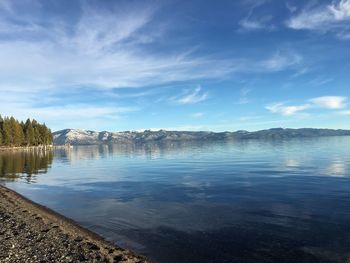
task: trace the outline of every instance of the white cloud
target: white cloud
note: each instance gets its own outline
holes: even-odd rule
[[[337,33],[338,36],[349,34],[350,24],[349,26],[350,18],[350,0],[340,0],[334,1],[329,5],[319,6],[315,8],[309,9],[304,10],[298,14],[290,18],[287,22],[287,26],[293,29],[300,30],[300,29],[315,30],[323,32],[333,31]]]
[[[339,39],[346,40],[350,39],[350,31],[346,32],[348,31],[340,31],[342,32],[338,32],[336,35]]]
[[[322,96],[324,97],[319,97],[311,99],[310,102],[317,106],[328,109],[341,109],[346,107],[346,104],[347,98],[342,96]]]
[[[308,73],[310,69],[306,67],[302,67],[296,71],[291,77],[292,78],[296,78],[303,75]]]
[[[193,104],[198,103],[204,101],[208,99],[208,92],[202,92],[202,89],[199,85],[198,87],[190,91],[187,91],[186,94],[178,97],[175,97],[171,98],[171,100],[178,104]]]
[[[28,117],[36,119],[42,122],[48,123],[53,130],[56,130],[69,127],[74,128],[96,128],[96,125],[110,125],[112,121],[119,120],[126,114],[141,110],[137,107],[107,106],[84,104],[80,104],[61,106],[34,106],[24,102],[18,103],[6,102],[0,104],[0,112],[6,116],[16,116],[17,119],[24,120],[28,118]],[[62,127],[62,123],[67,126]]]
[[[260,66],[266,70],[273,71],[280,71],[293,66],[297,65],[301,63],[303,59],[302,56],[294,52],[285,52],[283,53],[280,51],[276,53],[271,57],[261,62],[259,66]]]
[[[333,81],[335,80],[332,78],[317,77],[313,79],[308,82],[310,85],[315,86],[321,86]]]
[[[137,111],[140,109],[136,107],[101,106],[85,104],[79,104],[63,106],[54,106],[34,107],[30,105],[18,103],[6,103],[5,105],[0,107],[1,111],[4,115],[11,116],[15,116],[21,119],[25,119],[31,117],[41,119],[45,121],[53,119],[56,121],[73,120],[84,120],[84,118],[119,118],[120,114]]]
[[[242,19],[239,23],[239,25],[245,30],[255,30],[262,29],[264,28],[263,24],[258,21],[250,20],[246,18]]]
[[[271,57],[261,61],[255,61],[244,59],[218,59],[206,57],[197,57],[187,50],[166,54],[145,51],[142,47],[145,37],[150,41],[156,41],[154,27],[149,26],[155,19],[156,7],[130,8],[122,7],[115,10],[102,10],[83,4],[82,15],[78,17],[76,23],[68,23],[62,18],[56,17],[49,21],[40,21],[40,5],[34,5],[37,16],[17,14],[13,2],[5,1],[8,10],[12,10],[9,16],[1,16],[0,27],[0,33],[12,35],[12,40],[0,41],[0,61],[7,61],[0,64],[0,90],[10,86],[20,90],[40,90],[58,89],[68,86],[91,86],[101,88],[136,87],[159,85],[175,81],[184,81],[200,79],[214,79],[226,77],[232,73],[249,72],[272,72],[291,68],[300,62],[301,56],[291,52],[279,52]],[[16,19],[20,23],[13,23]],[[10,19],[10,15],[15,17]]]
[[[37,17],[21,16],[14,11],[15,17],[1,16],[0,25],[0,34],[11,36],[10,40],[0,40],[0,60],[7,63],[0,63],[0,90],[5,89],[6,86],[13,86],[21,90],[31,89],[42,90],[57,89],[67,86],[91,86],[99,88],[137,87],[143,86],[158,85],[174,81],[184,81],[202,78],[219,78],[231,73],[235,69],[233,62],[202,57],[195,57],[187,50],[165,54],[146,51],[142,46],[146,37],[148,42],[155,41],[155,26],[149,26],[150,22],[154,21],[157,8],[150,6],[139,8],[132,8],[122,7],[112,10],[104,10],[100,8],[92,7],[83,2],[82,13],[75,23],[69,24],[61,17],[51,21],[40,22],[40,5],[33,13],[39,13]],[[12,9],[16,8],[15,4],[8,2]]]
[[[293,106],[287,106],[283,103],[277,103],[270,105],[266,106],[266,109],[271,112],[274,113],[278,113],[284,116],[289,116],[294,115],[299,112],[310,108],[312,106],[308,104]]]
[[[291,2],[286,2],[286,8],[292,13],[296,12],[297,11],[297,7],[290,3]]]
[[[350,1],[348,0],[341,0],[338,4],[334,4],[334,3],[328,6],[329,9],[332,14],[336,20],[342,20],[349,19],[350,17]]]
[[[300,71],[300,67],[302,67],[303,57],[298,53],[292,50],[279,50],[270,55],[266,58],[258,59],[254,60],[244,59],[234,61],[232,73],[271,73],[283,71],[288,70],[293,70]]]
[[[242,105],[247,104],[251,102],[247,97],[241,97],[238,102],[237,104],[241,104]]]
[[[202,112],[198,112],[191,114],[191,117],[195,118],[199,118],[204,116],[204,113]]]
[[[85,53],[84,49],[79,49],[70,51],[68,45],[58,52],[59,47],[51,43],[32,43],[14,42],[12,43],[0,43],[0,60],[7,63],[0,63],[0,79],[1,77],[0,90],[6,86],[13,86],[19,89],[56,89],[64,86],[73,85],[93,86],[106,88],[127,87],[136,87],[162,84],[174,81],[183,81],[201,78],[219,78],[231,72],[231,68],[219,62],[216,63],[212,60],[207,60],[203,58],[192,58],[180,55],[171,56],[151,55],[140,53],[132,49],[122,48],[115,50],[111,53],[103,51],[99,52],[99,47],[103,49],[104,44],[98,44],[101,46],[90,50]],[[216,70],[210,70],[212,64],[217,64]]]
[[[62,102],[63,97],[56,96],[65,90],[77,91],[75,95],[81,93],[84,88],[106,92],[116,88],[127,88],[160,86],[174,82],[181,82],[204,79],[224,79],[235,73],[268,73],[296,68],[302,60],[301,56],[293,52],[279,52],[265,59],[257,60],[253,59],[217,58],[213,55],[208,57],[195,55],[191,48],[165,53],[144,48],[146,43],[156,42],[158,38],[162,39],[167,32],[164,24],[172,26],[168,23],[156,23],[158,7],[146,4],[138,8],[122,5],[110,10],[95,7],[84,1],[79,1],[82,5],[79,12],[71,12],[68,20],[64,12],[53,15],[47,14],[39,1],[25,0],[20,2],[0,0],[0,112],[20,118],[30,115],[43,121],[54,123],[59,117],[81,121],[83,116],[89,116],[96,119],[105,116],[119,116],[121,107],[97,107],[94,102],[89,106],[81,103],[82,99],[73,98],[75,105],[71,107],[71,97],[66,95],[67,101]],[[178,104],[192,104],[207,100],[209,95],[199,87],[175,99]],[[147,93],[139,92],[125,97],[142,97]],[[62,106],[46,107],[50,101]],[[122,96],[115,95],[116,100]]]
[[[331,110],[342,109],[347,106],[346,102],[348,97],[338,96],[325,96],[319,97],[309,99],[307,103],[300,105],[287,105],[281,102],[272,104],[265,107],[269,112],[276,113],[286,116],[291,116],[297,114],[297,113],[308,109],[317,108],[329,109]],[[343,115],[347,115],[348,111],[338,112],[338,113]]]
[[[31,114],[38,116],[42,118],[47,119],[55,118],[56,120],[75,119],[79,119],[88,117],[91,118],[107,117],[108,118],[119,118],[118,115],[122,113],[137,111],[138,109],[134,107],[126,107],[98,106],[94,106],[83,104],[84,105],[78,104],[79,105],[60,107],[44,107],[35,109],[31,108]]]
[[[258,8],[266,4],[269,1],[264,0],[260,1],[254,0],[256,1],[245,1],[244,4],[248,5],[249,10],[247,15],[242,19],[238,22],[240,29],[237,31],[243,32],[247,31],[264,30],[271,30],[275,28],[273,24],[272,26],[271,19],[272,21],[272,16],[258,16],[254,14]]]
[[[248,95],[251,91],[251,89],[246,88],[242,88],[240,91],[240,97],[238,102],[236,103],[239,104],[247,104],[251,102],[251,101],[248,97]]]
[[[239,21],[240,30],[238,30],[242,32],[246,31],[265,30],[271,30],[275,29],[275,26],[271,24],[271,17],[264,17],[257,19],[259,18],[253,18],[250,16],[244,18]]]

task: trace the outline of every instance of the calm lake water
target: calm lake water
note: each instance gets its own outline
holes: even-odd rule
[[[33,200],[57,211],[124,247],[145,255],[155,262],[309,262],[350,262],[350,136],[279,141],[262,141],[254,140],[234,142],[198,143],[169,143],[165,144],[81,146],[66,150],[60,149],[53,152],[9,153],[0,153],[0,167],[1,183]]]

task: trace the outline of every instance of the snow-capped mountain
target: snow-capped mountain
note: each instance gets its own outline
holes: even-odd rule
[[[53,133],[55,145],[71,144],[72,145],[87,145],[107,143],[141,143],[152,142],[198,140],[207,141],[222,140],[245,139],[281,139],[288,138],[309,137],[332,136],[350,136],[350,130],[313,129],[309,128],[297,129],[291,129],[273,128],[275,129],[264,130],[253,132],[244,131],[228,132],[221,132],[217,133],[213,132],[195,131],[172,131],[162,130],[156,131],[146,130],[142,132],[138,131],[112,132],[103,131],[101,132],[80,130],[76,129],[67,129],[59,131]]]
[[[135,131],[115,132],[110,132],[104,131],[100,132],[80,130],[74,129],[67,129],[59,131],[53,133],[54,139],[54,143],[57,145],[67,144],[78,145],[83,145],[107,143],[132,143],[139,142],[162,141],[173,141],[188,140],[209,139],[216,136],[220,133],[220,138],[223,138],[225,133],[201,132],[170,131],[161,130],[155,131],[146,130],[142,132]]]

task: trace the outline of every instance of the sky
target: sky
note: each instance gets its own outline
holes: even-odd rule
[[[257,130],[275,127],[292,128],[308,127],[350,129],[350,0],[319,1],[265,0],[197,0],[127,1],[41,0],[0,0],[0,114],[24,120],[29,117],[45,123],[54,131],[67,128],[116,131],[152,129],[229,131],[240,130]]]

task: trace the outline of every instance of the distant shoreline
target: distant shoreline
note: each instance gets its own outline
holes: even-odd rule
[[[53,260],[56,262],[66,262],[71,261],[76,262],[82,260],[86,262],[148,262],[143,256],[137,256],[130,251],[118,247],[107,241],[102,237],[95,233],[82,227],[72,220],[44,206],[40,205],[13,191],[4,186],[0,185],[0,215],[1,221],[0,232],[3,233],[0,237],[0,261],[4,260],[7,262],[26,262],[30,260],[51,262]]]

